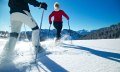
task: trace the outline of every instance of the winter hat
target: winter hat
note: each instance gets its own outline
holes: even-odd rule
[[[60,3],[56,2],[54,4],[54,9],[55,11],[59,11],[59,4]]]

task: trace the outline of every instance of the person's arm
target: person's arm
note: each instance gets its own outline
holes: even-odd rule
[[[11,1],[13,0],[9,0],[8,5],[10,8],[11,6]]]
[[[30,4],[36,7],[39,7],[41,3],[42,2],[39,2],[35,0],[24,0],[26,1]]]
[[[47,4],[44,2],[39,2],[35,0],[26,0],[28,3],[36,7],[40,7],[46,10],[47,10]]]
[[[66,17],[67,20],[69,20],[69,16],[62,10],[62,14],[65,18]]]
[[[49,16],[49,23],[52,24],[52,20],[51,19],[54,15],[54,10]]]

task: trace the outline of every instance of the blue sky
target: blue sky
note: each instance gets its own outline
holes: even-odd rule
[[[49,23],[48,18],[49,14],[53,11],[53,6],[54,2],[59,2],[60,4],[60,8],[66,12],[69,16],[70,18],[70,23],[71,29],[76,31],[79,30],[84,29],[88,30],[92,30],[104,27],[109,26],[113,24],[115,24],[119,22],[120,22],[120,0],[39,0],[37,1],[46,2],[48,5],[48,9],[49,10],[45,11],[44,19],[42,27],[42,29],[48,29],[49,27]],[[10,31],[10,19],[9,8],[7,4],[8,2],[8,0],[0,0],[0,30],[5,30]],[[42,14],[42,9],[36,8],[30,5],[30,8],[32,15],[38,24],[40,24],[41,12]],[[67,21],[64,17],[63,19],[63,27],[64,29],[68,29]],[[31,30],[31,29],[26,26],[27,28],[27,30]],[[53,29],[54,29],[53,25],[52,28]],[[23,26],[22,29],[23,30],[24,30]]]

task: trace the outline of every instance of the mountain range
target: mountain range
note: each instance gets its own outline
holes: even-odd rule
[[[63,29],[61,33],[62,39],[66,39],[65,40],[67,39],[78,40],[82,39],[80,40],[87,39],[111,39],[120,38],[120,23],[112,25],[111,26],[98,29],[89,31],[84,29],[82,30],[76,31],[65,29]],[[47,39],[48,38],[53,38],[51,39],[55,38],[56,34],[56,30],[55,29],[51,30],[50,29],[50,33],[48,29],[41,29],[40,36],[41,41],[43,41]],[[19,40],[24,40],[22,39],[29,38],[27,39],[31,40],[32,31],[25,31],[27,32],[23,31],[20,33]],[[0,36],[1,38],[5,38],[9,37],[9,32],[5,31],[0,31]]]

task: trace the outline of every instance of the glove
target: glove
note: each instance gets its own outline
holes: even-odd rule
[[[52,21],[50,21],[49,24],[52,24]]]
[[[45,9],[46,11],[47,9],[47,4],[44,2],[41,3],[41,8]]]

